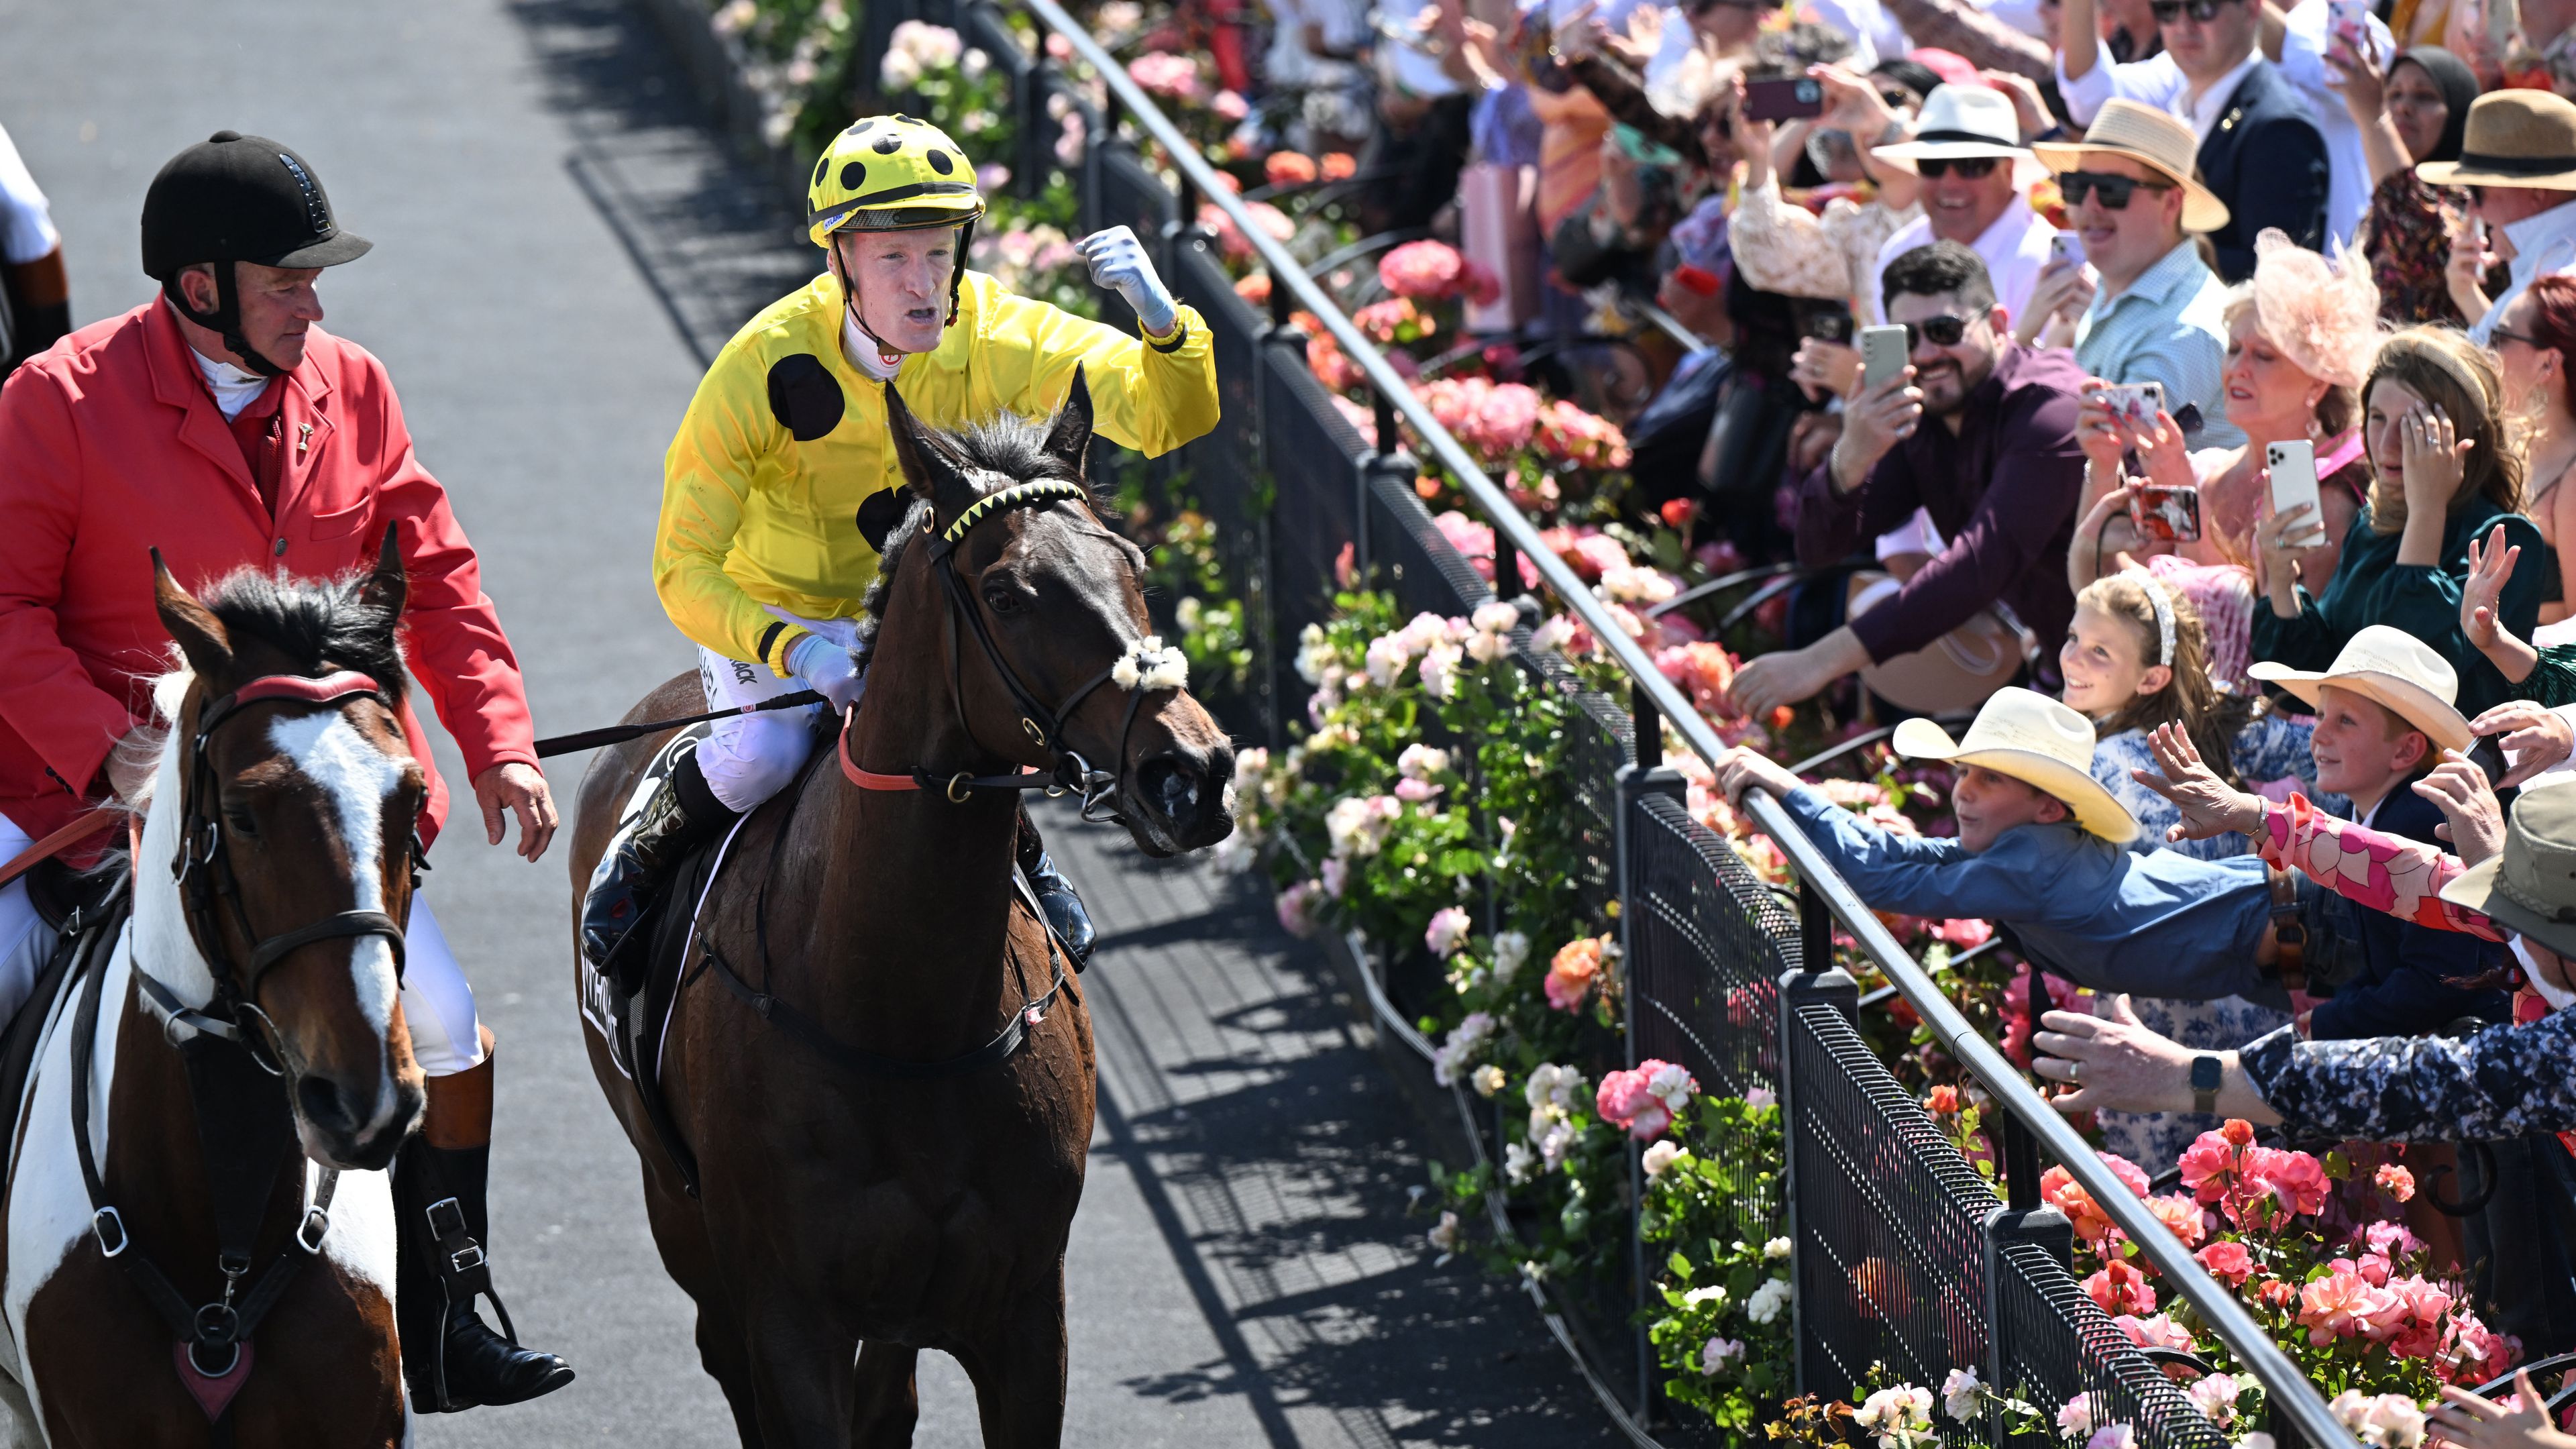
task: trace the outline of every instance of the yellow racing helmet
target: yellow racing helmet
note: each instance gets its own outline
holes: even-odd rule
[[[985,211],[973,168],[960,147],[939,127],[898,113],[861,119],[837,135],[819,160],[809,183],[808,237],[828,250],[832,233],[844,230],[891,231],[954,227],[959,229],[950,321],[954,322],[957,292],[975,222]]]

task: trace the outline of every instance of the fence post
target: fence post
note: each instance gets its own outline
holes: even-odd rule
[[[2042,1205],[2025,1209],[2000,1207],[1991,1211],[1981,1223],[1985,1277],[1984,1313],[1988,1329],[1988,1351],[1984,1372],[1987,1383],[1997,1394],[2018,1395],[2020,1387],[2008,1381],[2008,1367],[2017,1359],[2011,1339],[2012,1322],[2003,1310],[2003,1287],[2008,1269],[2003,1250],[2018,1243],[2038,1246],[2062,1267],[2071,1265],[2073,1232],[2070,1220],[2054,1207]],[[1998,1443],[2046,1443],[2047,1430],[2017,1426],[1999,1434],[1994,1409],[1988,1408],[1989,1435]]]
[[[1636,1016],[1641,956],[1636,938],[1636,923],[1642,891],[1631,843],[1641,800],[1658,794],[1680,805],[1687,802],[1687,782],[1677,770],[1634,762],[1617,770],[1614,852],[1619,907],[1617,919],[1622,962],[1624,1061],[1632,1066],[1640,1060]],[[1636,1309],[1648,1308],[1649,1277],[1646,1248],[1640,1229],[1643,1193],[1641,1153],[1632,1142],[1627,1152],[1631,1235],[1631,1267]],[[1633,1330],[1638,1360],[1636,1416],[1642,1425],[1655,1423],[1657,1368],[1645,1320],[1641,1315]]]
[[[1353,518],[1353,560],[1355,577],[1370,580],[1374,566],[1372,528],[1375,485],[1379,478],[1391,479],[1410,490],[1419,474],[1419,462],[1404,448],[1392,399],[1380,389],[1371,388],[1374,418],[1374,449],[1357,462]],[[1399,578],[1375,581],[1367,586],[1385,588]]]
[[[1791,1241],[1792,1341],[1797,1347],[1794,1393],[1807,1392],[1807,1348],[1811,1340],[1804,1323],[1804,1306],[1820,1288],[1810,1283],[1805,1269],[1810,1261],[1800,1204],[1801,1185],[1798,1164],[1804,1131],[1799,1114],[1804,1110],[1797,1080],[1801,1007],[1828,1003],[1857,1026],[1859,992],[1855,979],[1835,966],[1821,971],[1794,969],[1779,976],[1779,1105],[1783,1137],[1783,1196]],[[1821,899],[1801,887],[1803,914],[1824,917],[1828,941],[1831,924]]]

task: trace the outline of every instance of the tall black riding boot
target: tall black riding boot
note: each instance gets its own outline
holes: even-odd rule
[[[392,1180],[397,1214],[397,1323],[402,1345],[402,1364],[415,1413],[456,1412],[481,1406],[519,1403],[545,1395],[573,1381],[575,1371],[559,1357],[518,1346],[508,1313],[493,1287],[483,1246],[488,1236],[487,1186],[490,1148],[439,1149],[417,1135],[404,1145]],[[474,1304],[477,1296],[490,1298],[505,1331],[497,1334],[481,1320]]]
[[[605,852],[585,896],[581,933],[583,953],[594,967],[606,973],[623,963],[630,972],[641,972],[640,961],[619,963],[620,947],[627,943],[672,869],[697,844],[731,823],[736,815],[714,796],[699,766],[694,747],[684,751],[643,809],[622,827]]]
[[[1017,860],[1050,924],[1078,969],[1087,963],[1096,943],[1096,933],[1087,911],[1068,879],[1056,867],[1024,808],[1018,821]]]

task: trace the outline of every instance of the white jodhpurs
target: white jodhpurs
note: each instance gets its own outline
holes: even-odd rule
[[[735,813],[749,812],[794,780],[813,750],[815,719],[824,706],[812,705],[799,708],[731,717],[715,722],[696,752],[700,770],[716,800]],[[732,708],[768,700],[806,688],[801,679],[776,677],[767,666],[733,659],[701,647],[699,671],[708,709]]]
[[[400,998],[418,1062],[429,1077],[447,1076],[473,1068],[485,1060],[473,993],[423,893],[414,893],[405,938],[406,969]],[[23,878],[0,889],[0,1023],[5,1023],[26,1001],[56,939],[34,907]],[[12,822],[0,816],[0,863],[32,844],[31,838]]]

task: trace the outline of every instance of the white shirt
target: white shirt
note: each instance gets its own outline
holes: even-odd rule
[[[2488,344],[2491,333],[2508,304],[2520,296],[2534,278],[2576,268],[2576,194],[2571,194],[2569,201],[2500,228],[2516,252],[2509,265],[2511,282],[2470,329],[2470,338],[2483,347]]]
[[[2185,116],[2192,124],[2197,137],[2204,145],[2224,114],[2230,100],[2244,79],[2265,59],[2258,48],[2218,80],[2195,94],[2186,79],[2184,88]]]
[[[1999,302],[2013,319],[2021,316],[2029,303],[2039,274],[2050,258],[2050,240],[2057,232],[2018,196],[1972,245],[1988,269]],[[1869,296],[1864,299],[1872,324],[1883,320],[1884,272],[1898,256],[1934,241],[1928,216],[1918,218],[1891,236],[1879,253]]]
[[[891,381],[900,367],[902,358],[899,354],[889,363],[875,340],[863,331],[845,304],[843,317],[842,344],[845,357],[866,376],[881,383]]]
[[[2280,71],[2307,99],[2328,152],[2330,177],[2326,213],[2328,235],[2335,244],[2349,245],[2369,207],[2371,187],[2361,130],[2352,119],[2332,72],[2324,64],[2328,22],[2327,0],[2302,0],[2287,12]],[[2191,121],[2204,141],[2253,62],[2251,57],[2205,94],[2199,107],[2190,102],[2188,80],[2166,51],[2140,62],[2115,63],[2105,45],[2097,44],[2095,64],[2081,79],[2067,80],[2060,56],[2058,78],[2069,113],[2079,125],[2090,125],[2103,103],[2116,96],[2136,100]],[[2384,23],[2374,15],[2368,21],[2371,42],[2379,55],[2394,54],[2394,42]]]
[[[227,422],[232,421],[266,389],[269,379],[220,360],[207,357],[191,348],[190,353]]]
[[[0,127],[0,262],[16,265],[32,262],[52,253],[60,244],[60,236],[50,218],[48,200],[31,175],[5,129]]]

